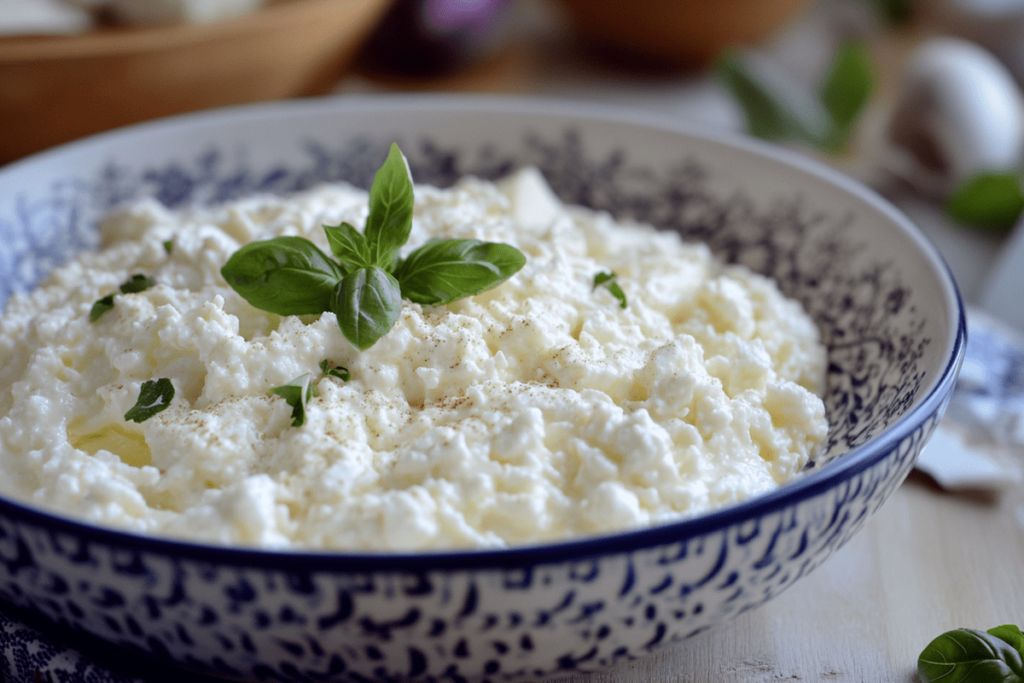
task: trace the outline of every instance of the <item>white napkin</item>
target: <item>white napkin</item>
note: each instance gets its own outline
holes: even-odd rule
[[[964,363],[947,411],[935,434],[925,447],[917,463],[917,468],[931,475],[939,485],[949,489],[979,489],[1000,490],[1020,485],[1024,468],[1024,337],[981,309],[968,307],[968,341]]]

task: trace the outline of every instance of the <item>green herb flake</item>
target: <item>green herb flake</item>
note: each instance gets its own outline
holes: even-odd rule
[[[141,292],[154,286],[156,282],[153,278],[140,274],[133,274],[130,279],[119,286],[119,291],[124,294]],[[109,294],[96,301],[93,305],[90,312],[90,322],[95,322],[104,314],[114,308],[114,294]]]
[[[414,251],[403,261],[397,253],[410,236],[413,211],[413,185],[408,165],[398,146],[393,144],[384,164],[376,175],[369,194],[370,212],[362,233],[349,223],[323,227],[335,261],[303,237],[280,237],[247,245],[234,253],[220,271],[226,282],[253,307],[280,315],[314,315],[330,311],[336,315],[339,329],[355,349],[366,350],[391,329],[401,313],[402,297],[426,305],[441,305],[488,290],[509,278],[526,263],[521,251],[509,245],[471,240],[432,240]]]
[[[616,281],[617,274],[613,272],[599,272],[594,278],[592,290],[596,290],[600,285],[609,290],[612,295],[620,302],[620,308],[624,309],[627,308],[627,300],[624,292]]]
[[[110,294],[94,302],[90,312],[90,322],[95,322],[104,314],[114,308],[114,294]]]
[[[167,409],[171,404],[175,394],[174,387],[169,378],[161,378],[157,380],[147,380],[141,385],[139,397],[136,403],[124,416],[125,420],[140,423]]]
[[[320,362],[320,368],[323,376],[336,378],[346,382],[351,381],[351,374],[348,369],[342,366],[336,366],[330,360],[325,359]]]
[[[319,394],[311,381],[310,374],[306,373],[284,385],[270,388],[270,392],[284,399],[291,408],[292,426],[299,427],[303,425],[305,421],[307,404],[310,399]]]
[[[946,212],[952,219],[970,226],[995,232],[1004,232],[1015,226],[1024,210],[1024,191],[1022,191],[1020,174],[1016,171],[1003,173],[995,172],[981,173],[969,179],[953,191],[946,204]]]
[[[162,243],[165,252],[169,255],[173,253],[174,244],[173,240],[167,240]]]
[[[156,282],[153,278],[140,274],[134,274],[124,283],[119,288],[121,293],[138,293],[146,290],[154,286]]]
[[[1024,683],[1024,636],[1019,627],[1012,625],[1002,625],[986,631],[962,628],[946,632],[931,641],[922,652],[918,660],[918,678],[923,683]]]

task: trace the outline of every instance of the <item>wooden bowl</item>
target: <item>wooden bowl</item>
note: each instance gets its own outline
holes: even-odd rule
[[[631,56],[653,64],[674,67],[692,67],[707,64],[726,46],[754,44],[764,38],[795,14],[809,0],[635,0],[625,3],[620,0],[559,0],[580,33],[593,45],[620,55]]]
[[[180,25],[146,28],[103,29],[77,36],[0,37],[0,118],[4,130],[0,138],[0,164],[75,138],[123,125],[182,112],[248,102],[320,94],[331,87],[379,19],[391,0],[277,0],[258,12],[234,19],[203,25]]]

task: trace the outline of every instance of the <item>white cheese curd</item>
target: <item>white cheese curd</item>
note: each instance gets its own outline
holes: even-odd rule
[[[813,322],[767,278],[716,261],[704,245],[685,244],[674,234],[615,220],[609,215],[560,204],[533,169],[496,186],[470,177],[449,190],[417,185],[414,223],[405,253],[433,237],[475,238],[515,244],[528,258],[522,270],[492,290],[441,307],[405,303],[396,325],[370,349],[359,352],[341,334],[334,314],[283,318],[252,307],[224,282],[219,268],[244,243],[284,235],[303,235],[329,254],[323,224],[365,224],[367,193],[345,185],[324,186],[286,198],[258,196],[213,208],[174,213],[149,200],[117,212],[101,225],[105,247],[60,268],[37,291],[12,297],[0,322],[0,492],[99,525],[205,542],[262,547],[382,551],[511,546],[628,529],[691,517],[768,491],[797,476],[827,435],[822,399],[826,357]],[[125,421],[145,381],[167,377],[177,391],[169,408],[140,423]],[[304,425],[294,428],[289,403],[268,391],[309,372],[319,393],[309,401]],[[112,310],[90,323],[92,305],[138,272],[158,283],[141,293],[116,294]],[[625,309],[606,287],[594,287],[594,275],[613,270],[628,300]],[[324,359],[351,371],[350,382],[321,373]]]

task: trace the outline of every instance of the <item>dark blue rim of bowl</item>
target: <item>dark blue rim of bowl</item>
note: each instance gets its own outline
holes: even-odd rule
[[[685,542],[773,514],[825,493],[887,458],[930,418],[942,412],[953,390],[965,352],[967,335],[966,314],[958,288],[944,258],[907,217],[873,191],[828,166],[787,149],[733,133],[706,130],[660,115],[612,105],[597,105],[550,98],[529,98],[485,95],[372,95],[368,96],[339,96],[265,104],[244,105],[169,117],[91,136],[32,156],[0,169],[0,183],[5,171],[40,162],[78,148],[100,147],[118,137],[136,137],[141,140],[165,127],[185,127],[241,117],[250,119],[273,118],[323,110],[354,111],[396,108],[476,113],[507,112],[585,119],[653,128],[703,139],[796,168],[853,194],[901,227],[938,268],[956,319],[947,363],[917,407],[870,441],[849,451],[839,459],[777,489],[724,508],[681,521],[605,535],[507,548],[417,552],[352,553],[320,550],[281,550],[220,546],[138,534],[90,525],[0,497],[0,514],[10,520],[115,549],[232,567],[303,573],[425,572],[488,569],[513,569],[585,560]]]

